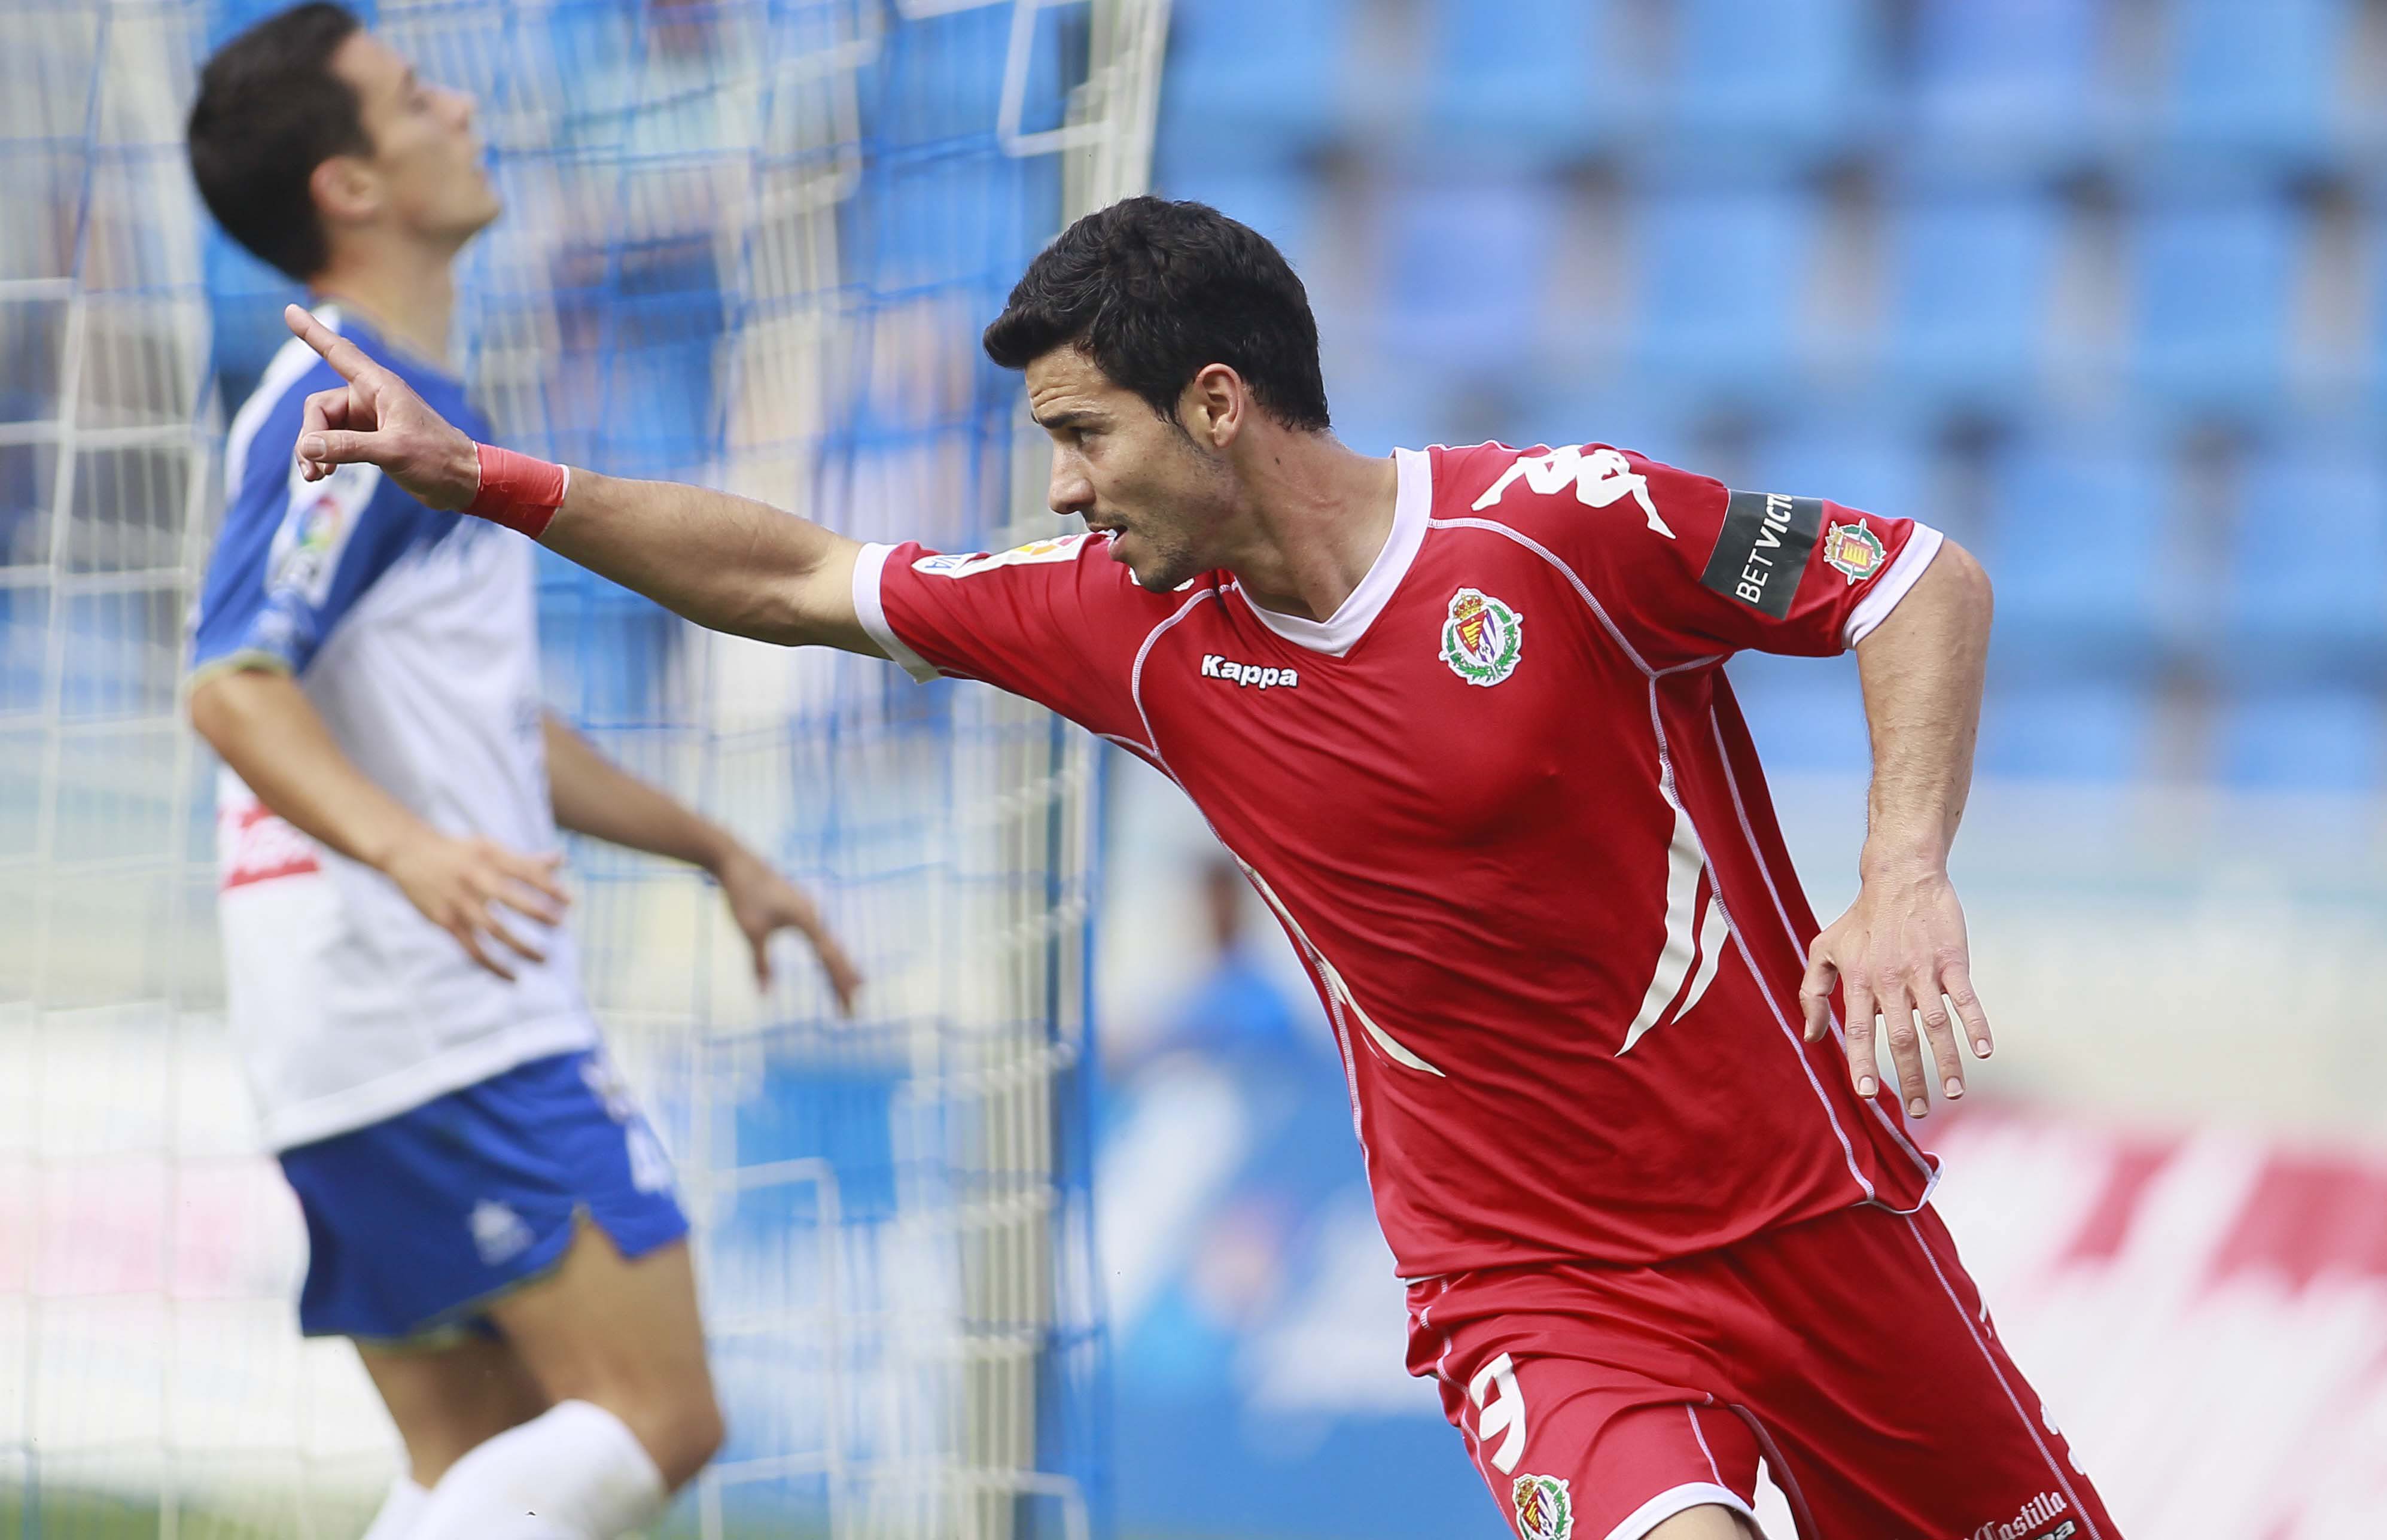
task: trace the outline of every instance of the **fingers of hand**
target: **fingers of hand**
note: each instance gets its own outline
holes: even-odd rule
[[[850,1016],[864,978],[857,967],[834,940],[824,935],[815,940],[815,949],[840,1003],[840,1014]]]
[[[558,876],[562,856],[558,852],[540,856],[526,856],[493,845],[489,847],[491,861],[515,889],[500,896],[512,907],[549,924],[559,923],[572,901]]]
[[[1956,1041],[1954,1022],[1939,988],[1927,970],[1919,971],[1911,981],[1924,1035],[1929,1045],[1940,1089],[1951,1101],[1962,1097],[1964,1088],[1963,1053]]]
[[[1976,1055],[1986,1060],[1993,1053],[1993,1039],[1986,1013],[1974,989],[1967,965],[1960,960],[1941,968],[1941,985],[1963,1027],[1964,1036]]]
[[[1804,1041],[1810,1043],[1822,1042],[1829,1029],[1831,991],[1838,975],[1837,966],[1822,954],[1820,938],[1800,985],[1800,998],[1804,1025]]]
[[[463,949],[477,964],[502,979],[512,982],[515,976],[509,968],[491,957],[482,945],[480,937],[473,924],[459,921],[443,927],[457,940]]]
[[[1885,981],[1880,995],[1880,1012],[1902,1097],[1911,1117],[1926,1117],[1929,1107],[1926,1073],[1923,1065],[1922,1038],[1915,1022],[1915,1009],[1904,980],[1894,978]]]
[[[333,331],[302,307],[293,304],[285,307],[284,320],[290,330],[307,343],[345,378],[353,381],[373,367],[369,358],[352,344]]]
[[[1859,979],[1846,979],[1846,1047],[1853,1083],[1859,1095],[1870,1099],[1877,1091],[1876,1002],[1872,990]]]
[[[485,908],[479,919],[479,927],[503,945],[525,960],[539,965],[545,961],[545,954],[538,949],[516,937],[497,918],[494,913]]]

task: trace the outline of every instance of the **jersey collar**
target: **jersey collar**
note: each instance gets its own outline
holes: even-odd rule
[[[1358,642],[1389,601],[1413,562],[1426,532],[1432,505],[1432,471],[1426,452],[1396,448],[1396,495],[1393,524],[1385,543],[1364,577],[1332,615],[1322,622],[1274,612],[1254,603],[1238,584],[1234,587],[1251,613],[1268,629],[1298,647],[1336,657],[1344,656]]]

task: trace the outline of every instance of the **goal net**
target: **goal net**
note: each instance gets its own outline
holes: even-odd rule
[[[215,235],[190,192],[179,136],[197,66],[210,46],[276,6],[246,0],[15,0],[0,16],[0,1522],[30,1534],[353,1535],[397,1465],[397,1442],[346,1345],[298,1340],[293,1306],[304,1233],[258,1137],[220,1013],[208,758],[177,716],[183,625],[221,506],[221,424],[276,346],[284,284]],[[558,562],[543,565],[539,605],[549,699],[620,762],[706,809],[815,891],[870,978],[860,1012],[843,1021],[800,947],[760,993],[716,896],[692,874],[606,848],[573,851],[590,999],[678,1159],[732,1441],[667,1527],[720,1533],[989,1540],[1102,1533],[1102,1333],[1087,1216],[1087,925],[1095,760],[1087,738],[1041,711],[971,685],[915,686],[886,663],[713,637]],[[507,213],[465,256],[456,356],[510,445],[610,472],[690,479],[757,496],[855,536],[978,549],[1055,532],[1014,378],[983,362],[975,337],[1029,258],[1072,216],[1142,188],[1168,0],[385,0],[367,19],[430,78],[474,93]]]

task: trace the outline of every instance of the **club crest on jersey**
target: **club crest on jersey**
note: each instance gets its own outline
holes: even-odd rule
[[[1472,587],[1460,587],[1452,597],[1442,636],[1441,657],[1453,672],[1467,683],[1489,688],[1506,680],[1518,665],[1522,645],[1522,614],[1501,600]]]
[[[1832,567],[1845,575],[1850,586],[1875,574],[1886,562],[1885,544],[1864,524],[1834,523],[1828,527],[1824,546],[1825,561]]]
[[[1518,1477],[1512,1485],[1512,1500],[1520,1540],[1568,1540],[1573,1531],[1569,1483],[1566,1479],[1532,1474]]]

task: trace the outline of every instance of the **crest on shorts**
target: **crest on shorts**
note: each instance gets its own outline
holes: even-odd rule
[[[1850,586],[1875,574],[1884,563],[1886,556],[1884,544],[1878,536],[1863,524],[1834,524],[1829,525],[1824,544],[1824,555],[1827,564],[1844,574]]]
[[[1531,1474],[1518,1477],[1512,1485],[1512,1504],[1521,1540],[1568,1540],[1573,1532],[1569,1483],[1565,1479]]]
[[[1442,636],[1441,658],[1459,678],[1472,685],[1490,687],[1504,681],[1516,668],[1522,649],[1522,615],[1501,600],[1472,587],[1459,587],[1452,597]]]

